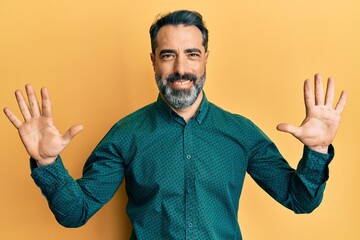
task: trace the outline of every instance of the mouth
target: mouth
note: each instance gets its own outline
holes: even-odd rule
[[[184,85],[189,83],[193,81],[190,80],[174,80],[176,81],[171,81],[172,84],[177,85]]]
[[[171,80],[170,83],[173,89],[189,89],[192,85],[193,81],[191,80],[186,80],[182,79],[180,80]]]

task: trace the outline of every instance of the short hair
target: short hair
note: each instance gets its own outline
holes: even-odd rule
[[[196,26],[201,32],[203,40],[203,45],[206,52],[208,48],[208,31],[206,27],[202,17],[199,13],[195,11],[183,10],[179,10],[177,11],[171,12],[165,15],[159,15],[156,20],[151,26],[149,32],[150,32],[151,44],[152,53],[155,53],[155,50],[158,45],[156,37],[160,28],[166,25],[173,25]]]

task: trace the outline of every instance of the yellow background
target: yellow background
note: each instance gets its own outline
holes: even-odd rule
[[[290,135],[276,131],[275,126],[281,122],[301,123],[303,116],[302,84],[305,78],[313,78],[313,74],[317,72],[336,78],[336,93],[338,97],[341,89],[346,89],[349,96],[341,127],[335,140],[336,156],[330,167],[330,177],[322,205],[310,215],[296,215],[276,203],[247,176],[240,206],[239,219],[245,240],[270,239],[279,240],[322,239],[331,240],[360,239],[360,201],[359,176],[360,116],[360,2],[356,0],[306,0],[300,1],[278,0],[267,1],[255,0],[236,1],[182,0],[123,1],[119,0],[96,1],[92,0],[0,0],[0,108],[8,106],[19,114],[13,92],[30,82],[38,89],[46,85],[52,94],[55,123],[62,132],[75,123],[84,123],[85,129],[62,154],[66,166],[73,177],[80,178],[83,164],[90,152],[112,125],[119,119],[156,99],[157,93],[149,55],[150,45],[148,30],[156,14],[183,8],[202,12],[210,32],[208,75],[205,90],[209,100],[226,109],[249,117],[274,140],[291,165],[295,167],[302,152],[302,145]],[[61,227],[55,220],[39,190],[30,177],[28,158],[15,129],[2,114],[0,120],[0,190],[0,239],[8,240],[29,239],[45,240],[92,239],[110,240],[129,239],[131,226],[125,214],[126,197],[123,185],[113,199],[82,228],[68,229]]]

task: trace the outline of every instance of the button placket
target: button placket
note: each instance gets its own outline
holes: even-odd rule
[[[185,196],[186,216],[185,220],[186,228],[186,239],[194,239],[195,230],[195,226],[194,222],[196,221],[195,216],[196,218],[195,210],[196,206],[194,194],[195,175],[195,171],[193,151],[193,144],[192,133],[191,129],[193,125],[191,123],[191,119],[184,129],[184,150],[185,182],[185,190],[184,188]]]

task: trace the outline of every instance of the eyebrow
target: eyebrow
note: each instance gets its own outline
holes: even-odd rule
[[[185,52],[188,53],[192,53],[196,52],[201,54],[202,53],[200,49],[194,48],[190,48],[192,49],[186,49]]]
[[[160,55],[168,53],[176,53],[176,51],[171,49],[163,49],[165,50],[161,50],[159,54]]]
[[[201,54],[201,50],[197,48],[189,48],[191,49],[187,49],[186,48],[185,53],[192,53],[196,52]],[[172,49],[164,49],[160,51],[159,54],[160,55],[170,53],[176,53],[176,51]]]

